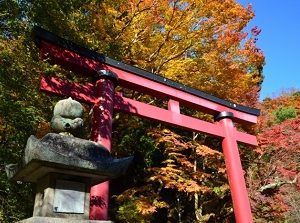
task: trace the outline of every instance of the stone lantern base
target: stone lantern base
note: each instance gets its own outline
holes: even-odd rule
[[[35,216],[37,217],[33,217],[17,222],[18,223],[113,223],[112,221],[94,220],[83,220],[65,219],[61,218],[43,217],[39,217]]]
[[[17,168],[6,168],[7,174],[11,179],[19,181],[32,182],[36,183],[37,187],[33,213],[33,217],[18,222],[21,223],[66,223],[70,222],[79,223],[113,223],[110,221],[89,220],[90,202],[90,190],[93,185],[115,178],[125,173],[133,157],[118,159],[112,158],[108,150],[103,146],[87,140],[51,133],[39,140],[32,135],[28,140],[25,150],[23,161]]]

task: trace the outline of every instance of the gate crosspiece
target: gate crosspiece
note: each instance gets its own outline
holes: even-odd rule
[[[260,110],[239,105],[213,96],[163,77],[112,59],[73,43],[55,35],[39,27],[35,27],[35,34],[42,58],[49,58],[49,63],[59,65],[63,68],[88,77],[97,77],[96,84],[80,85],[53,77],[42,77],[39,90],[61,96],[67,96],[86,103],[94,105],[93,127],[92,132],[93,140],[104,145],[110,150],[111,142],[111,128],[112,114],[114,110],[165,123],[193,131],[211,135],[222,139],[222,144],[236,220],[237,223],[249,223],[253,222],[244,176],[238,149],[237,142],[249,145],[257,146],[258,142],[255,136],[239,131],[234,127],[233,122],[244,124],[255,124],[260,114]],[[91,198],[100,197],[104,206],[91,205],[90,219],[99,220],[107,220],[109,186],[108,181],[94,187],[91,191]],[[164,109],[127,98],[122,93],[113,91],[117,82],[119,86],[153,96],[168,101],[168,109]],[[182,106],[215,116],[215,123],[206,122],[180,113],[180,106]]]

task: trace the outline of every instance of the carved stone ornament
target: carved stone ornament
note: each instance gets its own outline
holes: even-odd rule
[[[120,159],[114,159],[111,155],[107,148],[100,144],[88,140],[72,137],[67,133],[76,136],[82,132],[83,128],[83,106],[71,98],[59,101],[54,108],[54,115],[51,121],[51,128],[56,133],[50,133],[39,139],[32,135],[28,139],[22,163],[17,166],[8,165],[6,171],[8,176],[15,180],[22,181],[37,182],[38,178],[50,172],[60,172],[65,174],[70,172],[78,171],[76,175],[89,175],[92,179],[92,184],[94,184],[114,178],[125,173],[133,158],[131,157]]]
[[[61,100],[55,105],[54,110],[54,115],[51,121],[51,129],[53,132],[68,135],[79,136],[83,131],[84,126],[83,124],[83,120],[82,120],[84,112],[83,106],[78,102],[70,97],[70,98],[62,100]]]

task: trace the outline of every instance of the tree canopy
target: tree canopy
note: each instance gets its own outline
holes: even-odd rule
[[[264,100],[261,104],[261,116],[257,127],[259,146],[256,150],[256,159],[250,167],[248,171],[248,177],[249,191],[252,203],[253,210],[257,218],[257,222],[298,222],[299,220],[299,182],[299,142],[300,138],[299,117],[299,94],[284,94],[274,99],[269,98]]]

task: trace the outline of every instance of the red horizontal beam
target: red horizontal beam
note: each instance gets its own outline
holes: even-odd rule
[[[94,85],[90,84],[85,85],[81,85],[66,81],[61,79],[48,76],[44,76],[46,77],[42,77],[40,84],[40,91],[46,92],[48,93],[49,92],[55,95],[60,96],[65,96],[72,97],[72,98],[85,103],[93,104],[95,103],[97,98],[96,99],[97,90]]]
[[[206,122],[201,120],[172,111],[161,108],[123,97],[121,93],[116,93],[114,101],[114,109],[122,112],[127,113],[141,117],[164,123],[174,125],[186,129],[193,131],[207,134],[218,137],[223,138],[224,136],[222,129],[218,123],[213,124],[213,123]],[[93,85],[89,84],[85,85],[86,86],[76,84],[63,80],[52,77],[43,77],[41,81],[40,88],[41,91],[47,92],[58,95],[76,98],[78,100],[87,103],[93,104],[96,100],[96,95],[97,89]],[[237,131],[235,130],[237,141],[245,144],[257,146],[257,141],[255,136]]]
[[[90,58],[85,57],[75,52],[45,41],[41,41],[40,45],[41,53],[44,58],[50,58],[50,63],[60,65],[64,68],[79,74],[90,76],[94,75],[96,71],[103,69],[107,69],[117,73],[119,80],[119,86],[130,89],[166,100],[173,99],[179,102],[181,106],[182,106],[213,115],[216,115],[223,111],[232,112],[234,115],[234,122],[245,124],[257,123],[257,116],[236,110],[232,108],[224,106],[217,103],[177,89],[134,74],[106,64]],[[232,103],[232,107],[236,105]]]

